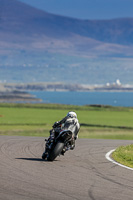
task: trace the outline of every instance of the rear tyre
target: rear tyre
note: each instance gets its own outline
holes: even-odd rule
[[[60,141],[55,145],[55,146],[53,150],[49,153],[49,155],[47,159],[48,161],[52,161],[62,152],[64,145],[64,143]]]

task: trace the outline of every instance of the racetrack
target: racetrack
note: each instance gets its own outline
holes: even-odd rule
[[[133,200],[133,171],[118,166],[106,160],[105,155],[108,151],[115,148],[120,145],[133,143],[132,141],[108,140],[82,139],[77,139],[75,150],[66,152],[65,156],[60,156],[53,162],[43,161],[41,158],[44,148],[44,138],[30,137],[20,137],[0,136],[0,200],[56,200],[120,200]]]

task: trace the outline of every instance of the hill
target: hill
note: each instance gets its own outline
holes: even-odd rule
[[[33,8],[27,5],[16,0],[0,0],[0,14],[1,12],[0,21],[0,28],[1,40],[6,43],[11,42],[13,47],[19,44],[19,47],[23,48],[26,47],[38,49],[41,48],[52,48],[56,47],[64,49],[65,48],[77,47],[73,50],[82,51],[88,50],[92,48],[96,51],[96,47],[103,46],[109,51],[109,48],[120,48],[119,44],[120,45],[133,45],[133,18],[122,19],[102,20],[82,20],[65,17],[52,14]]]
[[[17,75],[11,76],[11,70],[17,72],[21,76],[22,71],[24,72],[23,76],[26,77],[27,70],[31,72],[30,77],[31,75],[30,81],[36,80],[37,81],[42,81],[44,77],[41,72],[46,74],[44,82],[48,79],[58,80],[61,76],[55,73],[51,76],[46,76],[52,71],[60,70],[64,73],[65,69],[70,67],[70,72],[68,81],[72,81],[73,79],[77,81],[84,82],[80,76],[81,71],[87,72],[93,69],[95,75],[93,79],[98,82],[103,82],[104,78],[100,78],[101,75],[96,73],[99,69],[104,72],[106,68],[102,66],[106,64],[101,59],[105,60],[109,69],[109,64],[114,63],[114,68],[122,63],[127,63],[125,59],[129,58],[128,63],[129,69],[132,62],[133,42],[133,18],[105,20],[82,20],[51,14],[37,9],[15,0],[0,0],[0,63],[1,72],[0,79],[2,80],[6,79],[16,81],[21,80],[22,81],[26,81],[26,79],[21,77],[17,80]],[[112,75],[111,80],[119,78],[124,80],[121,75],[118,77]],[[77,76],[73,78],[72,77],[75,72],[74,67],[77,67]],[[114,69],[112,68],[112,72],[108,74],[114,73]],[[37,79],[38,76],[42,77],[40,80]],[[26,68],[31,66],[31,70]],[[38,73],[32,73],[37,70]],[[92,67],[88,69],[88,65]],[[125,60],[122,62],[121,58]],[[125,70],[125,64],[123,64]],[[6,70],[6,76],[4,75]],[[94,75],[92,74],[90,78]],[[107,76],[106,80],[108,80]]]

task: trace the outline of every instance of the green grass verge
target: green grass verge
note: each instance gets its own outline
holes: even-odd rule
[[[27,136],[42,136],[47,137],[49,134],[49,130],[51,129],[54,122],[59,120],[65,116],[68,111],[72,110],[76,111],[81,127],[79,135],[79,138],[91,138],[114,139],[127,139],[133,140],[133,108],[128,108],[105,106],[75,106],[71,105],[49,104],[12,104],[0,103],[0,135],[22,135]]]
[[[133,144],[126,146],[121,146],[119,147],[113,152],[112,157],[114,160],[126,166],[133,168]]]

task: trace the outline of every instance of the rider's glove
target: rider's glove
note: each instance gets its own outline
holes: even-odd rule
[[[56,128],[59,124],[59,122],[55,122],[53,126],[53,128]]]
[[[74,137],[75,140],[78,139],[78,135]]]

